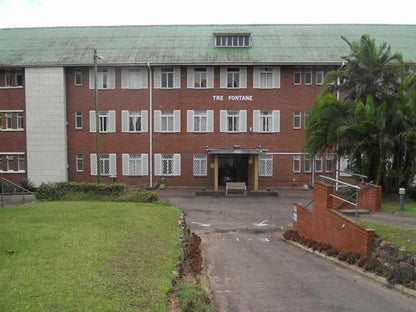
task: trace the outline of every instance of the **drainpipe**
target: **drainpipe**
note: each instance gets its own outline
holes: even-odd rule
[[[152,70],[149,62],[147,65],[149,73],[149,112],[148,116],[149,134],[149,179],[150,187],[154,186],[153,185],[153,130],[152,126],[153,116],[153,108],[152,87]]]
[[[335,184],[335,190],[338,191],[339,187],[338,178],[339,180],[339,172],[340,171],[336,170],[336,178],[337,182]],[[337,155],[337,166],[338,170],[340,168],[340,164],[338,154]],[[339,102],[340,98],[340,93],[338,88],[337,90],[337,99]],[[341,66],[338,68],[340,69],[344,67],[345,63],[346,62],[342,62]],[[340,84],[340,80],[338,76],[337,78],[337,83],[338,87]]]

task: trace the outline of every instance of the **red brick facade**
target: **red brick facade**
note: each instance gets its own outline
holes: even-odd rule
[[[329,244],[342,251],[351,252],[358,252],[364,257],[368,256],[372,248],[374,240],[374,230],[366,228],[355,222],[350,218],[330,208],[334,206],[333,197],[329,196],[333,191],[333,186],[320,183],[315,183],[313,193],[313,211],[306,209],[297,203],[294,204],[294,213],[296,213],[296,221],[293,222],[293,229],[303,236],[310,238],[323,243]],[[374,203],[379,199],[373,198]],[[374,191],[373,195],[377,194]]]

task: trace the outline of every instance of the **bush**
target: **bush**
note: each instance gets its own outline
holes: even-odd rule
[[[410,198],[414,200],[415,202],[416,200],[416,186],[412,186],[414,187],[411,187],[406,191],[409,197]]]
[[[33,184],[30,180],[23,178],[25,179],[22,179],[20,184],[21,186],[22,187],[27,190],[32,192],[35,191],[35,188]]]
[[[212,306],[211,301],[207,293],[204,289],[197,285],[181,285],[175,293],[175,294],[179,299],[179,304],[182,309],[182,311],[187,312],[206,312],[215,311],[214,307]]]

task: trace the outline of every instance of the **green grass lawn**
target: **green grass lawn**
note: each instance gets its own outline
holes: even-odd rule
[[[407,252],[414,254],[416,254],[416,228],[404,227],[385,225],[379,223],[364,221],[359,221],[368,227],[374,229],[377,235],[382,239],[391,242],[394,246],[399,247],[405,247]]]
[[[407,197],[406,198],[404,202],[404,210],[400,212],[400,201],[398,197],[396,198],[383,198],[382,200],[381,211],[386,212],[398,213],[408,215],[416,215],[416,201]]]
[[[152,204],[101,202],[80,202],[48,202],[0,209],[0,311],[167,311],[167,294],[172,286],[173,272],[182,248],[177,237],[181,234],[178,222],[180,211],[174,207]]]

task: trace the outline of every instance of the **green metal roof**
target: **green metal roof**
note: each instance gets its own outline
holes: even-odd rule
[[[247,64],[264,63],[291,64],[314,63],[341,63],[341,57],[349,53],[347,44],[340,37],[344,36],[351,41],[359,40],[362,34],[368,34],[379,44],[386,42],[392,46],[392,51],[401,53],[407,62],[416,62],[416,25],[166,25],[161,26],[71,27],[4,29],[0,30],[0,67],[15,66],[43,66],[90,65],[93,61],[93,51],[94,47],[102,58],[100,63],[116,65],[151,64],[223,64],[230,63]],[[248,48],[215,48],[214,43],[214,33],[252,33],[252,46]]]

